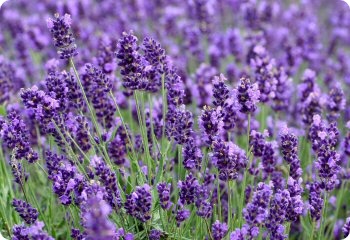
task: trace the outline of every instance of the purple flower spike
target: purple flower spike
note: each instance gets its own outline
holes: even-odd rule
[[[253,113],[257,108],[257,106],[256,106],[259,101],[260,97],[260,92],[256,83],[255,84],[251,84],[250,79],[247,77],[243,77],[240,79],[240,83],[236,91],[237,100],[238,100],[240,107],[240,111],[243,113]]]
[[[342,231],[344,235],[344,237],[345,237],[349,236],[350,230],[350,219],[349,216],[346,220],[345,224],[343,226]]]
[[[211,145],[213,141],[219,137],[223,129],[224,124],[222,120],[222,111],[221,107],[216,108],[216,109],[206,106],[203,107],[202,113],[199,119],[199,124],[204,136],[203,135],[205,142],[209,145]]]
[[[170,200],[170,190],[171,186],[170,182],[169,184],[164,183],[160,183],[157,185],[157,189],[159,197],[161,207],[165,210],[169,210],[172,205],[172,203]]]
[[[18,199],[13,199],[12,205],[15,209],[16,211],[27,224],[32,224],[37,220],[38,216],[38,211],[25,201]]]
[[[247,162],[247,158],[244,151],[237,146],[231,142],[225,142],[222,140],[218,140],[213,142],[213,152],[211,158],[211,160],[216,167],[218,168],[219,172],[219,178],[223,181],[228,181],[236,179],[239,171],[246,167]]]
[[[72,21],[70,14],[66,14],[62,17],[61,18],[57,12],[52,20],[50,17],[47,21],[47,26],[51,33],[52,37],[54,41],[54,44],[57,49],[57,52],[61,59],[67,59],[73,57],[77,55],[77,47],[75,43],[75,40],[71,31],[71,27]]]
[[[226,223],[220,223],[219,220],[216,220],[214,224],[213,222],[212,228],[212,232],[213,238],[215,240],[220,240],[224,238],[227,233],[228,229],[228,227]]]
[[[125,208],[127,213],[134,217],[143,222],[145,222],[151,219],[152,198],[150,186],[146,184],[145,183],[142,187],[138,186],[137,188],[136,186],[136,191],[131,194],[127,196],[127,199],[125,203]]]

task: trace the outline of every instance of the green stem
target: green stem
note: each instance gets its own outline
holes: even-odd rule
[[[326,219],[328,200],[328,193],[325,193],[324,202],[322,213],[321,223],[319,232],[318,236],[318,240],[320,240],[324,233],[324,225],[327,218]]]
[[[240,196],[241,199],[240,199],[238,211],[238,227],[241,228],[242,226],[243,216],[242,212],[244,204],[244,200],[246,184],[247,180],[248,171],[252,161],[253,157],[251,157],[250,156],[249,140],[250,136],[250,124],[251,116],[249,112],[248,116],[248,120],[247,137],[247,143],[246,147],[247,157],[248,159],[250,157],[249,161],[246,168],[244,172],[242,186],[242,188]]]
[[[149,149],[148,145],[147,134],[144,127],[145,127],[140,106],[139,96],[138,91],[135,91],[134,93],[137,111],[138,119],[140,127],[140,131],[141,131],[143,145],[146,157],[147,166],[148,174],[148,180],[149,184],[152,178],[151,173],[152,175],[152,163],[150,160],[150,156]]]

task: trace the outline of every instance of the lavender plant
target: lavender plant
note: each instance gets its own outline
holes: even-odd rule
[[[116,240],[148,239],[153,240],[178,239],[242,240],[247,239],[344,239],[350,232],[349,180],[350,176],[350,109],[347,105],[350,82],[350,60],[348,56],[350,29],[350,11],[344,3],[325,0],[281,1],[198,0],[96,1],[12,1],[5,3],[0,10],[0,177],[0,238],[19,240],[39,239]]]

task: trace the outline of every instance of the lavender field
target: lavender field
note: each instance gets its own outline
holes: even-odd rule
[[[350,7],[342,0],[55,0],[9,0],[0,7],[0,239],[27,240],[204,240],[286,239],[315,240],[344,239],[350,234],[350,68]]]

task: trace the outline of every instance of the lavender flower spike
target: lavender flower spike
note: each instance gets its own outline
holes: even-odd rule
[[[75,43],[75,39],[72,34],[71,29],[72,20],[70,15],[66,14],[62,17],[61,18],[57,12],[52,20],[50,17],[47,21],[47,26],[51,33],[52,37],[54,41],[54,44],[57,49],[57,52],[61,59],[68,59],[77,55],[77,47]]]

